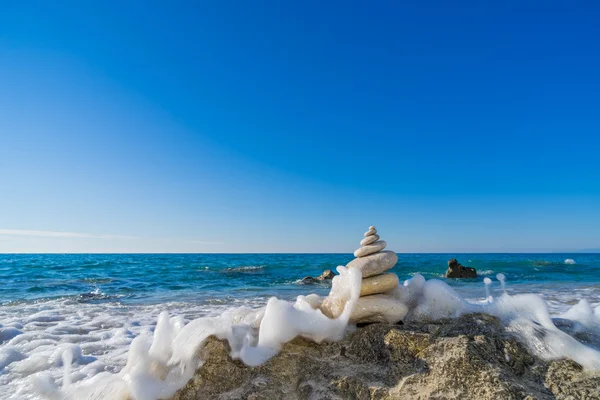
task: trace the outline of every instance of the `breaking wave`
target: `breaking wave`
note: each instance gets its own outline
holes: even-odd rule
[[[118,373],[110,372],[93,356],[82,355],[102,349],[93,343],[86,341],[86,352],[76,341],[66,344],[56,343],[56,336],[61,330],[74,328],[55,328],[36,339],[22,332],[11,338],[0,359],[14,371],[22,375],[30,375],[28,380],[30,391],[50,398],[73,399],[89,399],[98,398],[146,400],[169,397],[186,384],[203,362],[195,357],[207,338],[212,335],[230,342],[231,357],[251,366],[259,365],[278,353],[284,344],[298,335],[318,342],[341,340],[347,331],[350,315],[358,299],[361,285],[361,273],[356,270],[338,267],[339,276],[334,277],[329,297],[343,304],[342,314],[336,319],[327,318],[319,308],[324,299],[316,295],[300,296],[292,303],[272,297],[263,308],[256,309],[245,307],[229,309],[219,315],[203,316],[186,322],[181,314],[170,317],[167,311],[159,313],[156,327],[152,330],[143,330],[137,335],[125,327],[121,327],[111,335],[109,343],[121,340],[129,344],[129,350],[120,354],[119,361],[123,366]],[[427,280],[417,273],[390,293],[406,307],[405,320],[420,321],[454,318],[467,313],[481,312],[496,316],[502,320],[507,330],[515,334],[539,357],[549,359],[568,357],[590,370],[600,370],[600,351],[570,336],[568,331],[585,330],[597,335],[600,328],[600,305],[593,306],[584,299],[556,319],[552,319],[548,305],[541,296],[534,294],[509,295],[506,290],[504,274],[497,274],[502,294],[494,298],[489,291],[493,280],[485,278],[485,299],[473,302],[465,300],[452,288],[442,281],[435,279]],[[19,345],[40,339],[51,345],[44,356],[26,358]],[[32,316],[32,320],[44,323],[66,324],[60,313],[42,313]],[[35,374],[49,367],[55,367],[54,376],[50,373]],[[91,326],[87,326],[77,332],[89,333]],[[64,368],[68,372],[61,378],[57,372]],[[13,326],[11,331],[20,330],[20,326]]]

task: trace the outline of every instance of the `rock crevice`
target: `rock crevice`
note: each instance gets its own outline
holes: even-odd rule
[[[374,324],[351,333],[341,342],[317,344],[305,339],[297,338],[285,345],[282,352],[259,367],[252,368],[230,358],[228,343],[211,338],[198,355],[206,361],[188,385],[174,396],[172,400],[227,399],[425,399],[433,398],[486,400],[490,399],[600,399],[600,374],[584,372],[578,364],[565,360],[547,362],[535,357],[511,335],[504,331],[498,319],[484,314],[469,314],[456,319],[427,323],[410,323],[406,325]]]

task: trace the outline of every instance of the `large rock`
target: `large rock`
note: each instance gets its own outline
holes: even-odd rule
[[[571,360],[565,359],[551,363],[546,375],[545,384],[559,399],[600,399],[600,374],[593,374],[585,373],[580,365]]]
[[[361,285],[360,297],[370,295],[384,293],[390,291],[394,289],[398,286],[399,282],[398,276],[393,273],[387,273],[363,279]]]
[[[500,399],[600,399],[600,373],[585,373],[578,364],[565,360],[545,362],[535,357],[511,335],[506,333],[496,318],[480,314],[472,314],[453,320],[445,320],[434,323],[411,323],[404,325],[373,324],[348,335],[342,342],[317,344],[300,337],[285,345],[281,353],[259,367],[250,368],[238,361],[230,360],[228,344],[211,337],[199,354],[205,362],[188,385],[174,396],[173,400],[226,399],[404,399],[408,400],[433,399],[495,400]]]
[[[394,297],[383,294],[374,294],[376,295],[365,296],[359,298],[350,318],[350,323],[367,323],[384,322],[393,324],[402,320],[408,312],[408,307],[399,301]]]
[[[347,264],[347,268],[357,268],[361,271],[363,278],[364,278],[380,274],[394,267],[398,260],[398,257],[394,251],[382,251],[375,254],[355,259]]]
[[[321,281],[326,280],[332,280],[336,275],[334,272],[329,269],[325,270],[324,271],[319,277],[316,278],[316,279]]]
[[[314,284],[319,282],[317,279],[310,276],[306,276],[300,280],[300,283],[305,284]]]
[[[456,259],[452,259],[448,261],[448,269],[446,273],[446,278],[477,278],[477,273],[475,268],[467,267],[462,266]]]
[[[315,278],[316,277],[307,276],[303,278],[302,278],[300,282],[304,284],[310,284],[319,283],[319,282],[332,280],[336,275],[336,274],[331,271],[332,270],[326,269],[320,276]]]

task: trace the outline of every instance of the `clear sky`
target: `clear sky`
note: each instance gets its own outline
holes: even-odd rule
[[[391,249],[401,252],[438,251],[557,251],[600,247],[600,5],[599,1],[402,2],[244,1],[177,2],[139,1],[0,2],[0,252],[353,252],[367,227],[375,223]]]

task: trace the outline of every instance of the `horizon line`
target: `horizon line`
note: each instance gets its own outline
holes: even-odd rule
[[[223,255],[244,254],[255,255],[312,254],[324,254],[347,255],[353,255],[353,252],[0,252],[0,255]],[[486,251],[459,251],[455,252],[449,251],[437,251],[407,252],[395,251],[396,254],[569,254],[573,253],[580,254],[600,254],[600,250],[586,251],[573,250],[571,251]]]

